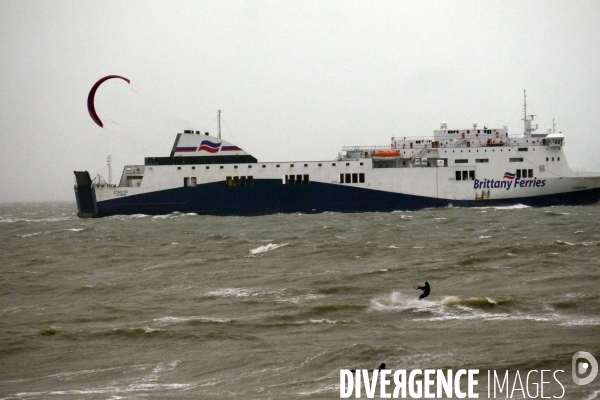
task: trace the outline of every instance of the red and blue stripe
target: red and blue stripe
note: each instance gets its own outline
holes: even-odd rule
[[[221,145],[221,143],[214,143],[210,141],[206,140],[203,140],[199,146],[197,151],[205,151],[211,153],[216,153],[218,152]]]
[[[223,146],[221,149],[221,151],[242,151],[242,149],[237,146]]]

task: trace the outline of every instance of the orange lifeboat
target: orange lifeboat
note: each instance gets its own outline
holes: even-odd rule
[[[380,150],[373,152],[372,157],[374,160],[379,161],[386,161],[397,160],[401,158],[401,154],[399,150]]]

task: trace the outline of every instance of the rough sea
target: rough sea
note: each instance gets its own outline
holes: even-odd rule
[[[340,369],[376,369],[383,361],[390,370],[441,369],[478,369],[478,394],[487,399],[488,373],[509,374],[508,384],[513,388],[518,370],[524,386],[528,371],[553,371],[542,378],[535,372],[527,382],[529,393],[535,394],[534,382],[546,381],[544,398],[585,399],[600,398],[600,376],[588,385],[576,385],[572,378],[572,355],[581,350],[600,358],[600,206],[536,208],[523,207],[426,209],[418,212],[293,214],[252,217],[220,217],[185,214],[116,216],[100,219],[77,219],[75,203],[0,204],[0,399],[340,399]],[[431,295],[420,302],[413,284],[429,281]],[[518,389],[497,398],[530,398],[527,391]]]

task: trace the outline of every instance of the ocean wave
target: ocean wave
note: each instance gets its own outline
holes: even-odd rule
[[[400,312],[412,310],[413,311],[433,311],[433,309],[440,306],[439,303],[429,300],[419,300],[418,297],[419,292],[416,297],[407,295],[399,292],[394,292],[387,296],[376,298],[371,300],[369,308],[374,311],[391,311]]]
[[[556,240],[555,243],[560,245],[577,246],[600,246],[600,242],[580,242],[574,243],[560,240]]]
[[[474,298],[474,297],[464,300],[459,297],[455,296],[449,296],[444,298],[440,303],[447,306],[457,306],[480,307],[478,308],[484,307],[488,308],[489,307],[493,307],[499,304],[496,301],[487,297],[478,298]]]
[[[251,249],[250,252],[251,256],[252,255],[266,252],[274,250],[281,247],[287,246],[290,244],[286,243],[282,244],[277,244],[269,243],[268,245],[262,246],[257,247],[259,248]]]
[[[525,320],[541,322],[555,322],[561,318],[556,314],[548,315],[514,314],[506,313],[492,314],[479,311],[475,312],[458,314],[449,314],[435,317],[414,319],[418,321],[434,321],[465,320],[474,320],[497,321],[516,320],[518,321]]]
[[[36,232],[34,233],[26,234],[18,235],[23,238],[35,236],[42,234],[42,232]]]
[[[106,217],[107,220],[124,220],[139,219],[148,218],[152,217],[150,215],[142,214],[133,214],[129,215],[117,215]]]
[[[228,323],[235,322],[235,319],[219,318],[212,318],[196,316],[186,317],[176,317],[166,316],[154,319],[153,318],[153,322],[160,324],[158,325],[163,325],[183,323],[193,322],[208,323]]]
[[[251,325],[255,328],[290,327],[295,327],[313,325],[338,325],[359,324],[359,322],[355,320],[322,318],[321,319],[313,318],[308,319],[296,320],[275,320],[263,322],[258,322]]]
[[[137,383],[121,387],[110,385],[110,386],[81,389],[59,390],[35,392],[22,392],[14,394],[15,397],[22,398],[30,398],[35,397],[48,398],[48,396],[75,396],[82,395],[107,394],[141,392],[145,392],[163,390],[190,390],[198,385],[194,383]]]
[[[577,244],[573,243],[567,242],[566,241],[556,240],[555,242],[556,244],[565,245],[574,246]]]
[[[525,209],[530,208],[532,207],[522,204],[514,204],[516,205],[496,206],[477,207],[473,207],[473,209],[482,210],[486,209],[505,210],[510,210]]]
[[[246,288],[225,288],[209,292],[205,294],[199,296],[200,298],[205,297],[246,297],[269,296],[281,296],[286,293],[286,289],[276,290],[265,290]]]
[[[593,317],[589,318],[574,318],[567,321],[561,323],[560,325],[563,326],[596,326],[600,325],[600,318],[596,318]]]
[[[307,300],[314,300],[323,298],[327,297],[326,295],[322,294],[309,294],[305,295],[301,295],[287,298],[280,298],[275,301],[280,302],[287,302],[297,304]]]
[[[205,238],[208,238],[206,239],[217,240],[230,239],[234,237],[229,235],[223,234],[211,234]]]
[[[75,216],[70,216],[66,217],[46,217],[37,219],[23,218],[17,218],[7,217],[9,218],[0,217],[0,223],[16,223],[20,222],[33,223],[58,222],[67,221],[72,221],[79,220],[79,218]]]
[[[571,213],[565,212],[561,212],[552,210],[548,210],[544,212],[546,213],[544,214],[549,215],[557,216],[566,215],[571,215]]]
[[[590,394],[589,396],[584,398],[583,400],[591,400],[596,399],[598,398],[600,394],[600,389],[599,391],[595,391]]]
[[[198,214],[194,213],[186,213],[174,212],[174,213],[163,215],[156,215],[151,217],[154,219],[168,219],[193,216],[198,216]],[[139,214],[142,215],[144,214]]]
[[[315,395],[320,394],[335,392],[339,392],[339,384],[328,384],[319,388],[311,390],[308,390],[297,392],[297,394],[305,396],[311,396]]]

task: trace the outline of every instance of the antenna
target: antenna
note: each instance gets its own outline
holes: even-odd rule
[[[108,180],[109,186],[112,182],[112,159],[111,155],[108,155],[107,159],[108,173]]]
[[[526,90],[524,90],[524,118],[528,117],[527,116],[526,109],[527,104],[526,106]]]
[[[221,116],[221,110],[218,110],[218,138],[221,139],[221,119],[220,114]]]

